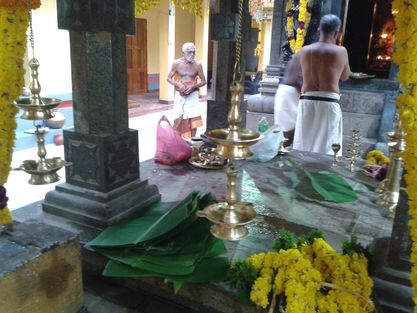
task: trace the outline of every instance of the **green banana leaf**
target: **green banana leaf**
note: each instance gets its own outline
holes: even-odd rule
[[[87,244],[88,248],[100,247],[125,246],[143,244],[153,239],[155,239],[164,235],[171,236],[170,231],[179,232],[181,229],[174,230],[179,225],[187,226],[191,222],[186,220],[191,216],[196,219],[194,214],[196,210],[203,208],[205,204],[213,200],[213,196],[208,193],[196,192],[192,192],[182,201],[170,210],[168,210],[174,203],[168,203],[160,202],[151,206],[147,213],[143,216],[133,219],[128,219],[107,228],[94,239]]]
[[[211,236],[210,231],[211,224],[208,220],[200,218],[196,220],[187,228],[182,232],[171,238],[166,240],[159,245],[143,246],[132,246],[110,247],[106,247],[98,246],[93,248],[100,253],[109,257],[119,257],[122,259],[133,259],[141,255],[149,255],[160,256],[178,254],[190,254],[198,252],[204,249],[208,242],[213,240],[214,237]],[[123,263],[132,263],[126,261]]]
[[[305,178],[301,180],[297,186],[297,188],[302,194],[314,199],[321,201],[329,201],[339,203],[355,202],[358,198],[355,192],[342,176],[334,173],[322,173],[314,172],[303,169],[305,174]]]
[[[109,261],[104,270],[103,275],[109,277],[137,278],[154,277],[160,277],[165,279],[170,282],[174,282],[175,281],[185,283],[202,283],[223,280],[230,265],[227,256],[223,255],[219,255],[213,257],[205,258],[201,260],[196,267],[194,272],[189,275],[178,276],[172,275],[164,275],[147,271],[134,268],[122,263],[114,261]]]
[[[178,253],[170,255],[152,255],[144,253],[143,252],[129,249],[104,249],[98,248],[97,252],[101,253],[111,260],[126,264],[138,269],[166,275],[184,275],[191,274],[194,270],[198,262],[206,255],[213,256],[213,252],[216,255],[225,253],[225,249],[223,243],[219,241],[210,235],[207,239],[200,244],[194,253],[190,254],[184,254]]]

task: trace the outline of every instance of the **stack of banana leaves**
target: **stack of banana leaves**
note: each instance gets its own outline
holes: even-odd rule
[[[140,217],[123,221],[106,229],[93,240],[87,244],[86,248],[97,252],[107,257],[109,260],[102,275],[114,277],[160,277],[173,284],[174,292],[178,291],[184,283],[204,283],[223,280],[229,266],[229,262],[223,242],[212,236],[210,232],[211,223],[206,219],[198,218],[195,213],[215,200],[211,193],[192,192],[184,200],[177,204],[165,202],[160,202],[151,206],[147,213]]]

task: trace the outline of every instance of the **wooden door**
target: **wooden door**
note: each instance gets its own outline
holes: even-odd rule
[[[136,35],[128,36],[126,40],[127,66],[128,94],[137,93],[142,93],[147,92],[147,23],[146,19],[136,19]]]

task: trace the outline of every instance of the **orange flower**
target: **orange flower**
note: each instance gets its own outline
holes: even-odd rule
[[[27,0],[0,0],[0,8],[14,9],[15,8],[27,8]],[[39,8],[41,4],[40,0],[30,0],[31,5],[31,9],[35,9]]]

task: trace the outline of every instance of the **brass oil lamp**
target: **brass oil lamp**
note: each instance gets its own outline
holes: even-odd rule
[[[215,224],[211,228],[211,232],[214,236],[223,240],[240,240],[244,238],[249,234],[246,225],[255,220],[259,220],[252,204],[247,202],[239,202],[236,187],[236,182],[239,171],[231,162],[231,160],[242,160],[254,155],[248,148],[258,142],[263,137],[257,132],[252,130],[240,129],[240,106],[244,89],[241,78],[240,69],[241,41],[241,24],[243,8],[243,1],[239,0],[239,14],[240,18],[238,35],[236,43],[236,55],[234,68],[233,81],[230,88],[231,92],[231,106],[228,116],[228,121],[229,125],[227,129],[214,129],[206,132],[205,135],[212,141],[217,144],[214,154],[229,160],[226,170],[227,178],[227,193],[224,202],[219,202],[211,205],[196,213],[201,217],[205,217]]]
[[[29,61],[29,65],[31,72],[31,80],[30,89],[32,96],[29,98],[24,98],[13,102],[16,106],[23,110],[23,114],[19,117],[26,120],[33,120],[37,142],[39,160],[24,160],[22,164],[14,170],[22,170],[31,175],[28,183],[35,185],[49,184],[58,181],[59,177],[57,171],[64,166],[72,165],[58,157],[50,159],[46,158],[45,140],[44,135],[48,130],[42,126],[44,121],[54,117],[52,110],[61,103],[61,100],[53,98],[44,98],[40,96],[41,86],[38,79],[38,73],[39,61],[34,57]],[[30,39],[33,55],[34,53],[34,40],[32,26],[31,7],[28,8],[30,19]],[[40,119],[41,123],[37,123]]]

